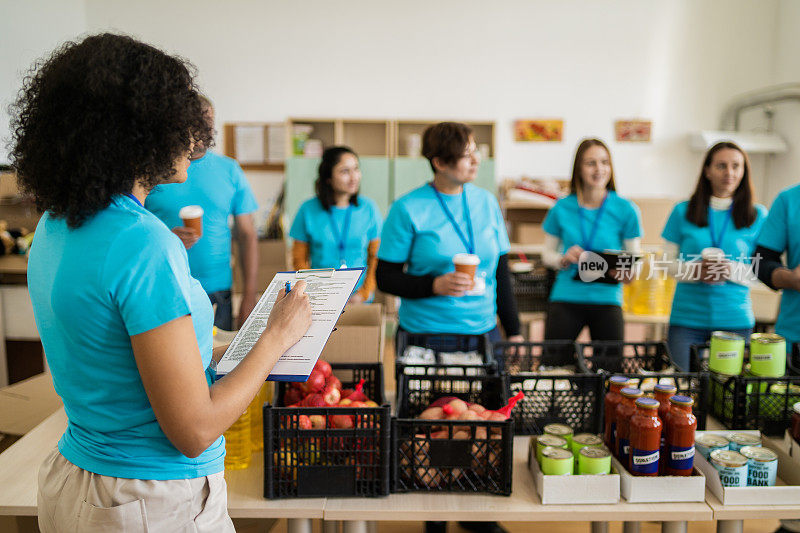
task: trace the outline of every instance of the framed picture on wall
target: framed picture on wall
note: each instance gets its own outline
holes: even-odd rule
[[[634,119],[630,120],[618,120],[614,122],[615,140],[618,142],[650,142],[651,138],[652,125],[652,121],[648,120]]]
[[[514,140],[517,142],[561,142],[563,137],[563,119],[521,119],[514,122]]]

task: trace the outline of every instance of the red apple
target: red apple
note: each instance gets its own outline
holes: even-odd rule
[[[283,401],[285,405],[289,405],[297,403],[301,401],[303,397],[303,393],[299,389],[293,388],[289,388],[285,391]]]
[[[335,428],[349,429],[354,427],[354,417],[351,415],[333,415],[331,418],[331,425]]]
[[[342,384],[340,380],[335,376],[333,375],[329,375],[331,376],[326,377],[326,386],[328,387],[335,388],[341,391],[342,389]]]
[[[326,417],[322,415],[312,415],[308,417],[312,425],[312,429],[326,429]]]
[[[367,407],[367,406],[364,402],[360,401],[355,401],[351,399],[353,398],[347,398],[352,401],[351,402],[349,406],[349,407],[358,408]]]
[[[343,407],[350,406],[350,404],[353,402],[348,398],[343,398],[345,399],[341,399],[338,404],[339,407]]]
[[[339,390],[335,388],[327,388],[323,390],[323,398],[326,404],[330,406],[336,405],[340,402],[341,395]]]
[[[343,389],[341,392],[341,397],[344,398],[348,398],[353,394],[354,390],[355,389],[348,388],[347,389]]]
[[[379,407],[379,405],[375,402],[371,400],[366,400],[368,401],[364,402],[366,407]]]
[[[323,360],[318,359],[314,367],[315,370],[320,370],[325,377],[326,378],[332,375],[332,369],[330,364]]]
[[[307,394],[313,393],[319,391],[323,389],[325,385],[325,378],[323,374],[319,371],[315,369],[311,373],[308,378],[306,382],[302,384],[301,390]]]
[[[310,419],[307,415],[300,415],[299,417],[298,424],[299,428],[304,430],[308,429],[312,429],[312,423]]]
[[[318,393],[314,393],[305,397],[302,402],[302,405],[306,407],[326,407],[327,405],[322,394]]]

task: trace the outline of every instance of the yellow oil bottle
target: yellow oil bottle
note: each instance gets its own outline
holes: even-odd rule
[[[251,446],[253,452],[259,451],[263,450],[263,404],[271,401],[272,384],[269,382],[265,382],[260,389],[249,406],[251,424],[250,425]]]
[[[224,434],[226,445],[225,469],[246,469],[250,464],[252,452],[251,439],[251,410],[249,406],[240,417]]]

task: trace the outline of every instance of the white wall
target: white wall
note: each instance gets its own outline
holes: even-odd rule
[[[23,76],[35,60],[50,52],[58,45],[83,33],[86,29],[85,8],[85,0],[34,0],[30,1],[8,0],[0,0],[0,165],[8,162],[6,145],[9,133],[9,117],[6,110],[15,98],[21,86]]]
[[[577,139],[591,134],[611,141],[614,119],[640,117],[654,120],[654,140],[646,145],[612,144],[620,190],[630,196],[686,196],[697,177],[701,155],[689,152],[685,136],[692,130],[716,128],[722,108],[734,95],[768,85],[775,77],[777,22],[788,29],[799,22],[793,0],[605,0],[507,0],[490,4],[482,0],[378,2],[372,0],[240,1],[233,2],[84,0],[87,31],[121,30],[191,59],[199,69],[201,85],[216,103],[219,123],[238,120],[282,120],[289,116],[318,116],[488,119],[497,121],[497,166],[499,178],[524,174],[535,176],[567,176]],[[511,127],[515,118],[564,117],[565,141],[560,143],[513,143]]]

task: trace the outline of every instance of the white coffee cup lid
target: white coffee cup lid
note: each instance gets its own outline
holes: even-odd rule
[[[706,247],[701,252],[701,258],[705,260],[717,261],[724,259],[725,255],[724,251],[722,249],[714,247]]]
[[[456,254],[453,258],[453,264],[470,265],[480,265],[480,259],[477,255],[471,254],[466,254],[462,253],[460,254]]]
[[[182,208],[179,212],[179,217],[183,219],[189,219],[201,217],[203,216],[204,212],[201,206],[195,205],[190,205]]]

